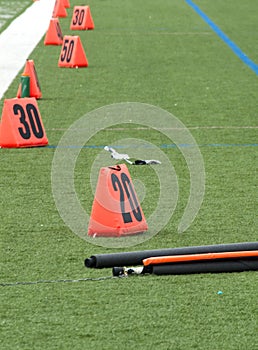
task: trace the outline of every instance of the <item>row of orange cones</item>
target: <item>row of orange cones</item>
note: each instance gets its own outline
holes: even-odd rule
[[[98,181],[94,198],[88,229],[88,235],[92,237],[117,237],[146,232],[148,228],[146,220],[132,182],[129,171],[124,163],[114,167],[104,167],[100,169]],[[79,37],[75,36],[65,36],[63,37],[58,18],[55,17],[66,17],[66,11],[60,2],[61,0],[57,0],[51,21],[44,42],[45,45],[63,45],[59,59],[58,66],[71,66],[69,67],[88,65],[86,56]],[[94,29],[94,25],[89,6],[75,6],[70,26],[70,30],[85,30]],[[68,61],[62,58],[62,53],[66,53],[71,46],[74,42],[74,56]],[[121,202],[122,192],[124,200]]]
[[[55,6],[53,12],[52,18],[47,31],[44,42],[45,45],[63,45],[61,51],[58,63],[58,67],[88,67],[88,61],[79,36],[65,36],[63,37],[58,18],[53,16],[58,16],[63,14],[62,9],[70,6],[69,0],[56,0]],[[79,30],[94,29],[94,25],[89,6],[75,6],[73,12],[71,24],[72,30]],[[42,94],[37,74],[33,60],[27,60],[22,76],[26,76],[30,77],[30,97],[34,97],[38,99],[42,98]],[[21,98],[21,85],[20,83],[16,97]],[[71,54],[69,57],[69,50]],[[69,49],[72,48],[72,51]],[[79,17],[79,24],[78,22]]]
[[[29,76],[29,95],[27,99],[22,98],[22,85],[20,82],[17,93],[17,98],[5,100],[1,118],[0,129],[0,147],[4,148],[14,148],[38,146],[44,146],[48,144],[48,140],[44,128],[36,100],[42,98],[42,93],[34,62],[33,60],[27,60],[22,76]],[[60,55],[58,65],[60,67],[73,67],[88,66],[88,61],[79,37],[77,36],[65,36],[62,40],[63,44]],[[88,6],[74,6],[72,22],[75,26],[78,15],[81,20],[79,24],[83,30],[86,24],[87,29],[95,27],[91,15],[90,10]],[[59,35],[60,40],[60,29],[58,18],[52,18],[45,39]],[[63,9],[70,6],[69,0],[56,0],[55,6],[53,12],[53,16],[58,16],[64,14]],[[68,52],[71,47],[73,48],[71,57],[64,54]],[[20,120],[16,115],[20,115]],[[36,131],[41,129],[41,133]],[[53,22],[55,27],[53,29]],[[56,43],[51,44],[56,45]]]
[[[133,185],[129,172],[125,164],[114,167],[109,167],[101,168],[98,181],[88,228],[88,235],[92,237],[117,237],[145,232],[148,228],[146,220],[135,191]],[[38,107],[36,99],[41,98],[42,94],[33,60],[27,60],[24,73],[22,74],[30,76],[30,96],[34,97],[21,98],[21,84],[18,88],[17,98],[5,100],[2,115],[0,127],[0,146],[10,148],[40,146],[46,146],[48,141]],[[79,47],[80,44],[79,37],[66,36],[64,40],[59,62],[66,44],[66,50],[72,42]],[[61,1],[65,0],[57,0],[56,3]],[[122,194],[124,199],[121,202]]]
[[[70,7],[69,1],[61,0],[56,0],[51,20],[45,37],[44,44],[47,45],[62,45],[61,53],[60,54],[58,64],[59,67],[88,67],[88,61],[82,44],[79,36],[63,36],[58,17],[67,17],[66,7]],[[71,30],[90,30],[94,29],[94,24],[89,6],[74,6],[70,27]]]
[[[72,30],[79,29],[94,29],[94,23],[91,17],[89,6],[85,6],[81,5],[83,6],[74,6],[74,15],[70,26]],[[67,17],[67,13],[66,8],[70,8],[70,4],[69,0],[56,0],[52,14],[52,18],[65,17]]]
[[[62,45],[63,41],[63,36],[58,17],[66,17],[67,15],[66,10],[64,6],[59,5],[59,7],[53,11],[52,18],[50,21],[49,27],[45,37],[44,44],[47,45]],[[75,6],[73,10],[73,15],[71,20],[70,29],[73,30],[90,30],[94,29],[94,23],[89,6]],[[58,3],[61,4],[60,2],[65,0],[57,0]],[[61,10],[64,9],[65,13]]]
[[[44,44],[47,45],[60,45],[64,43],[62,47],[58,63],[58,67],[77,67],[88,66],[88,61],[84,50],[80,40],[79,36],[67,36],[63,37],[58,18],[52,18],[50,21],[49,27],[45,37]],[[30,77],[30,97],[34,97],[38,99],[42,97],[42,94],[37,74],[33,60],[27,60],[22,76],[26,76]],[[75,6],[73,14],[73,18],[77,16],[77,10],[81,13],[85,13],[84,20],[78,25],[83,29],[93,29],[94,25],[89,6]],[[17,97],[21,99],[21,83],[18,88]],[[72,17],[72,22],[75,28],[75,21]],[[69,57],[69,50],[72,54]],[[71,52],[70,48],[72,47],[72,52]],[[56,0],[59,1],[64,1],[62,0]]]

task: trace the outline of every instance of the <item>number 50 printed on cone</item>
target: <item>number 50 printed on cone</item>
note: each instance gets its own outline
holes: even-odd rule
[[[124,163],[113,167],[104,167],[100,169],[94,200],[88,229],[88,235],[95,237],[101,236],[104,237],[116,237],[140,233],[147,231],[148,227],[142,210],[139,203],[130,175],[128,169]]]
[[[77,67],[87,67],[88,65],[88,61],[84,50],[79,36],[64,36],[63,40],[63,44],[62,46],[58,64],[59,67],[68,67],[72,68]]]

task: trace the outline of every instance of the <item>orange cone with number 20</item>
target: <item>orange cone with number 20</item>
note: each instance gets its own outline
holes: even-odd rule
[[[142,233],[148,229],[147,223],[137,197],[128,169],[124,163],[113,167],[104,167],[100,169],[99,176],[88,229],[88,235],[94,237],[102,236],[103,237],[118,237],[122,236]]]

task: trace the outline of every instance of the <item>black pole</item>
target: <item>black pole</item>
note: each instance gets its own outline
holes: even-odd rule
[[[171,248],[152,250],[146,250],[140,251],[128,252],[105,254],[97,254],[85,259],[85,266],[88,268],[106,268],[119,266],[142,265],[142,260],[146,258],[153,257],[175,255],[197,254],[206,253],[226,252],[241,251],[249,251],[258,250],[258,242],[244,242],[240,243],[236,243],[224,244],[201,246],[184,247],[176,248]]]
[[[234,272],[253,271],[258,270],[258,258],[254,259],[245,259],[223,260],[217,260],[201,262],[194,262],[180,263],[166,264],[150,265],[148,271],[145,272],[150,272],[157,275],[174,275],[183,274],[206,273],[213,273]]]

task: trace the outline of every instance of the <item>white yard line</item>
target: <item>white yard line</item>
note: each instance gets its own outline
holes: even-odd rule
[[[0,34],[0,100],[14,79],[25,64],[26,60],[34,49],[45,33],[48,27],[53,11],[55,0],[40,0],[35,2],[28,8],[7,27],[7,29]]]
[[[194,126],[190,126],[186,128],[189,130],[197,130],[201,129],[205,130],[216,129],[230,129],[234,130],[243,129],[258,129],[258,126]],[[141,127],[129,128],[119,127],[113,128],[109,127],[111,128],[105,129],[105,131],[120,131],[135,130],[139,131],[140,130],[144,131],[148,131],[152,129],[148,127]],[[50,128],[45,131],[63,131],[61,132],[68,130],[65,128]],[[159,128],[159,130],[182,130],[182,128]],[[72,129],[75,130],[83,130],[81,129]]]

